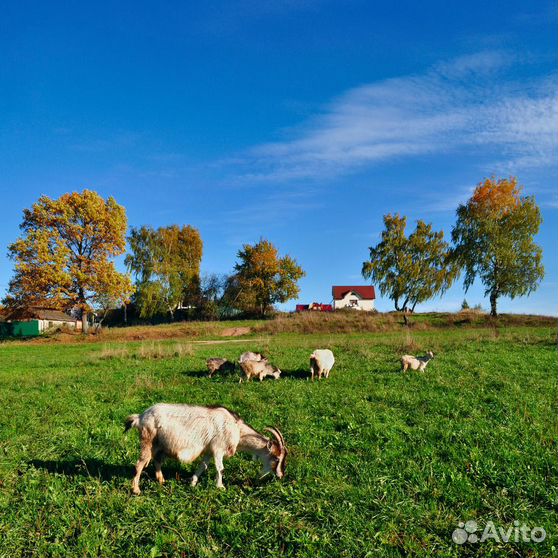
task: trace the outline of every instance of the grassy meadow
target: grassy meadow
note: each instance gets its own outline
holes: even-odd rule
[[[44,340],[0,343],[0,556],[113,556],[256,557],[263,556],[345,557],[384,556],[555,556],[557,542],[557,358],[555,322],[461,327],[459,323],[405,328],[388,318],[377,328],[320,328],[255,326],[245,335],[226,339],[205,324],[191,325],[176,338],[151,339],[148,328],[120,338],[116,329],[91,342]],[[228,406],[259,430],[269,424],[281,428],[290,452],[285,480],[259,479],[259,465],[240,453],[225,462],[224,491],[216,489],[212,467],[194,489],[186,482],[196,466],[167,461],[162,468],[168,482],[159,487],[151,465],[142,476],[140,496],[131,496],[131,479],[139,448],[137,432],[123,433],[123,419],[160,401]],[[235,360],[244,350],[263,350],[283,372],[282,379],[239,384],[237,374],[208,379],[204,360],[215,355]],[[546,539],[539,543],[489,541],[459,545],[452,542],[452,532],[467,519],[508,529],[515,521],[546,529]],[[337,361],[328,381],[308,382],[308,356],[314,348],[332,348]],[[400,374],[398,357],[405,352],[421,354],[430,348],[437,354],[424,373]]]

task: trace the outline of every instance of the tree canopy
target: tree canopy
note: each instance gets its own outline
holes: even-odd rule
[[[478,277],[485,286],[485,296],[489,296],[491,305],[491,315],[497,316],[497,299],[503,295],[513,298],[528,294],[536,289],[544,274],[542,263],[542,250],[534,241],[534,236],[538,233],[542,220],[540,212],[534,198],[520,195],[522,190],[514,177],[498,180],[493,177],[480,182],[471,198],[457,208],[457,220],[452,232],[452,238],[455,245],[454,252],[454,259],[465,271],[464,287],[466,291]]]
[[[382,295],[392,299],[397,311],[409,310],[414,311],[416,305],[444,292],[450,287],[457,275],[457,269],[449,260],[449,244],[443,240],[444,233],[433,231],[431,225],[419,220],[414,232],[407,237],[405,233],[407,219],[403,216],[389,214],[384,216],[385,229],[382,234],[380,243],[370,248],[370,259],[364,262],[362,268],[363,277],[372,280],[378,287]]]
[[[129,277],[116,271],[112,258],[124,253],[127,222],[125,210],[111,196],[106,200],[93,191],[85,190],[80,193],[68,193],[55,200],[43,194],[30,210],[25,208],[21,228],[24,234],[8,247],[9,257],[15,261],[15,275],[10,282],[8,294],[4,302],[9,306],[47,305],[59,309],[80,309],[86,327],[86,316],[94,306],[105,304],[108,298],[116,304],[126,301],[134,290]]]
[[[236,306],[244,311],[264,315],[272,308],[273,304],[285,302],[297,297],[300,290],[297,283],[306,274],[294,259],[287,255],[280,259],[277,248],[269,241],[263,239],[253,245],[244,245],[237,255],[239,260],[235,266],[235,274],[229,278],[227,287],[226,298],[230,304]]]
[[[162,313],[169,313],[172,319],[177,308],[187,305],[195,305],[199,300],[200,277],[200,266],[203,249],[203,243],[198,230],[188,225],[184,226],[173,225],[156,229],[146,226],[132,228],[128,240],[132,252],[126,256],[125,263],[136,279],[136,293],[133,299],[138,308],[140,317],[149,318]]]

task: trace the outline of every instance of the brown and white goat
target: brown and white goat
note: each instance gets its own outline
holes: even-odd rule
[[[237,414],[223,407],[208,407],[160,403],[149,408],[140,415],[132,415],[127,418],[125,431],[134,428],[139,429],[141,445],[140,457],[136,465],[132,488],[133,494],[140,494],[139,481],[142,470],[153,459],[155,467],[155,474],[159,484],[165,481],[160,467],[166,457],[174,458],[184,463],[190,463],[202,456],[202,462],[191,479],[191,485],[195,487],[200,476],[205,472],[212,457],[217,471],[217,488],[224,488],[222,479],[223,465],[223,458],[232,456],[238,451],[250,452],[263,463],[262,476],[272,472],[280,479],[284,476],[287,452],[283,436],[278,429],[271,427],[266,428],[273,436],[273,440],[265,437],[243,421]]]
[[[250,381],[254,377],[258,377],[261,383],[264,377],[271,376],[277,379],[281,376],[281,370],[277,367],[269,364],[267,360],[256,361],[252,360],[246,360],[240,363],[240,366],[246,377],[246,381]],[[238,382],[242,382],[242,376]]]

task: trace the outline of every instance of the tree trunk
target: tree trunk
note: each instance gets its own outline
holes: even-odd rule
[[[409,301],[409,297],[407,297],[404,302],[400,307],[399,304],[399,299],[397,298],[394,299],[396,312],[397,311],[402,313],[401,314],[403,318],[405,326],[409,327],[410,325],[410,321],[408,318],[409,311],[407,306]]]
[[[82,322],[82,331],[83,333],[87,333],[89,329],[88,317],[87,310],[83,309],[82,312],[81,318]]]
[[[493,317],[497,317],[497,301],[498,295],[496,291],[492,291],[490,295],[491,315]]]

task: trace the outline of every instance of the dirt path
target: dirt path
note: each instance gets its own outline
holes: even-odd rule
[[[189,344],[196,345],[205,345],[222,344],[256,342],[261,342],[266,340],[267,338],[258,337],[260,338],[252,338],[234,339],[212,340],[208,340],[188,341]]]

